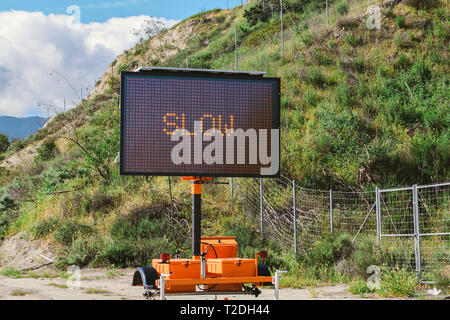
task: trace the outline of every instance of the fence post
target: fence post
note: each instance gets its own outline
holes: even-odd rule
[[[332,189],[330,189],[329,194],[329,198],[330,214],[330,226],[331,234],[332,236],[334,232],[333,227],[333,208],[332,193]]]
[[[329,9],[328,0],[326,0],[326,24],[328,28],[329,25]]]
[[[262,178],[260,178],[260,226],[261,234],[263,234],[263,189]]]
[[[292,181],[293,189],[293,213],[294,239],[294,254],[297,255],[297,238],[296,219],[296,193],[295,180]]]
[[[283,0],[280,0],[281,7],[280,10],[281,28],[281,37],[282,55],[282,60],[284,57],[284,40],[283,23]]]
[[[231,202],[233,202],[233,179],[234,178],[230,177],[230,190]]]
[[[381,246],[381,213],[380,196],[380,192],[378,187],[375,188],[376,196],[376,216],[377,232],[378,246]]]
[[[421,281],[421,260],[420,239],[419,217],[418,195],[417,190],[417,186],[416,184],[412,186],[413,196],[413,203],[414,225],[414,231],[415,253],[415,257],[416,271],[419,278]]]
[[[235,26],[235,71],[239,70],[238,69],[238,53],[237,36],[237,26]]]

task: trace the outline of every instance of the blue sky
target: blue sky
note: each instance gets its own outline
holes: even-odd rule
[[[41,0],[37,1],[21,0],[2,0],[0,3],[0,11],[18,10],[31,11],[40,11],[47,15],[51,13],[58,14],[66,14],[66,8],[72,5],[80,6],[81,10],[81,23],[99,22],[103,22],[113,17],[125,17],[141,15],[146,15],[158,17],[163,17],[168,19],[181,20],[194,14],[203,9],[207,10],[215,8],[227,9],[227,4],[230,8],[241,4],[241,0],[142,0],[110,0],[112,1],[100,0],[96,1],[90,0]]]
[[[138,40],[132,30],[139,30],[145,21],[150,19],[162,21],[168,28],[177,22],[201,11],[215,8],[230,9],[241,4],[241,0],[79,0],[0,0],[0,20],[2,24],[0,31],[0,115],[17,116],[47,116],[47,109],[42,107],[42,101],[61,110],[77,105],[77,96],[66,82],[58,78],[55,74],[63,74],[77,92],[86,94],[92,90],[96,82],[107,69],[110,63],[125,50],[133,47]],[[67,9],[74,6],[80,7],[80,16],[75,12]]]

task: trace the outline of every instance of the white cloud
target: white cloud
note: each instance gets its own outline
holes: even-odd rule
[[[73,101],[76,97],[72,90],[62,81],[57,81],[57,77],[49,75],[52,71],[56,71],[64,75],[77,90],[92,87],[116,56],[135,45],[136,37],[132,34],[132,30],[141,27],[145,20],[151,17],[142,15],[124,18],[112,18],[103,23],[74,24],[74,17],[67,15],[45,15],[40,12],[9,11],[0,13],[0,20],[2,24],[0,31],[0,115],[25,116],[31,112],[35,112],[38,100],[42,99],[62,106],[65,97],[68,102]],[[176,21],[169,21],[163,18],[158,18],[168,25],[173,25]],[[40,114],[46,115],[43,109]]]

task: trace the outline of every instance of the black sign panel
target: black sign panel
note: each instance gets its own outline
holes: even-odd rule
[[[122,175],[205,176],[242,177],[279,177],[280,80],[280,79],[249,75],[220,73],[151,71],[152,72],[121,72],[121,142],[120,167]]]

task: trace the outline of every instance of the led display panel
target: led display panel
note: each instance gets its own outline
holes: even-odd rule
[[[199,72],[172,72],[160,71],[121,72],[121,135],[120,170],[122,175],[204,176],[239,177],[279,177],[280,141],[279,131],[280,123],[280,79],[252,75]]]

